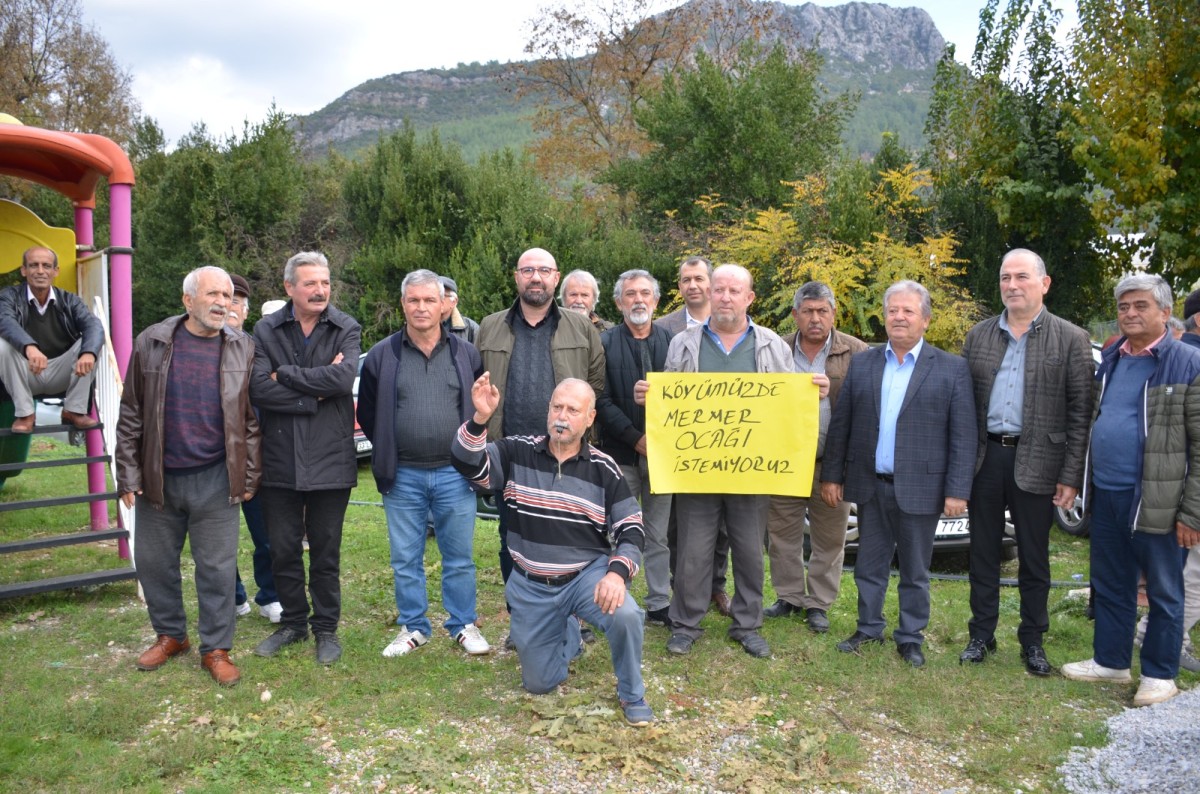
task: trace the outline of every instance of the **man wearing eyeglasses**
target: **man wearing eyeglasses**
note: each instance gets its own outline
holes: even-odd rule
[[[605,360],[599,334],[587,317],[577,312],[561,310],[553,300],[560,276],[555,258],[545,249],[531,248],[519,257],[514,273],[517,298],[510,308],[487,316],[481,321],[477,342],[484,369],[490,373],[490,382],[498,387],[502,396],[487,425],[489,438],[545,435],[545,409],[556,386],[568,377],[585,380],[597,394],[604,390]],[[506,542],[507,528],[502,509],[499,525],[501,546],[499,554],[503,579],[507,583],[513,566]]]
[[[45,247],[34,247],[24,251],[21,270],[25,282],[0,290],[0,378],[14,405],[13,433],[32,433],[35,422],[34,396],[65,393],[61,417],[62,423],[84,431],[100,424],[89,414],[89,399],[95,372],[94,368],[104,341],[102,325],[78,296],[52,286],[59,273],[58,255]]]

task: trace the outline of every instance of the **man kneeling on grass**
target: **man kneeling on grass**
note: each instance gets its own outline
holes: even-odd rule
[[[595,418],[595,393],[585,381],[564,379],[551,394],[546,436],[512,436],[488,443],[486,425],[502,399],[486,371],[472,386],[473,418],[461,426],[451,447],[453,465],[479,490],[502,493],[508,527],[508,543],[515,565],[504,590],[511,609],[510,635],[520,657],[523,687],[535,695],[550,692],[567,678],[569,663],[582,652],[579,619],[601,628],[609,642],[622,710],[629,725],[642,726],[654,721],[653,712],[645,702],[641,668],[644,613],[627,591],[628,582],[638,570],[645,540],[640,510],[614,460],[590,446],[584,439]]]

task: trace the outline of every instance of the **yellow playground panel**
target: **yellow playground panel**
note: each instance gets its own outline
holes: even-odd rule
[[[15,202],[0,198],[0,273],[6,273],[20,268],[24,251],[34,246],[47,248],[57,253],[60,269],[55,285],[73,292],[77,291],[76,266],[76,237],[73,229],[49,226],[30,210]]]

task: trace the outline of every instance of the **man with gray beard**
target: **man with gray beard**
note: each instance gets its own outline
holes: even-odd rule
[[[606,366],[605,388],[597,400],[598,423],[600,428],[599,448],[617,461],[633,495],[641,502],[646,539],[643,557],[648,592],[646,599],[647,623],[669,626],[670,579],[667,529],[671,508],[672,494],[651,494],[646,452],[645,407],[634,402],[634,386],[651,372],[663,371],[672,334],[652,321],[661,293],[659,283],[648,271],[634,269],[620,274],[614,288],[614,299],[624,318],[623,323],[605,331],[601,336]]]

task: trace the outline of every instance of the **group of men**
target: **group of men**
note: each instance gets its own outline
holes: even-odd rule
[[[404,656],[431,639],[423,559],[430,524],[442,557],[443,628],[471,655],[491,651],[477,624],[473,542],[476,490],[499,494],[500,566],[525,688],[545,693],[564,681],[590,624],[607,635],[624,714],[636,726],[653,721],[640,674],[644,622],[668,626],[670,654],[690,653],[710,602],[728,611],[728,636],[754,657],[770,656],[762,619],[801,615],[812,632],[825,633],[838,592],[850,502],[858,508],[857,627],[836,649],[852,654],[885,640],[884,602],[893,558],[899,567],[899,616],[892,638],[903,661],[920,668],[930,611],[929,572],[937,521],[971,512],[969,641],[959,662],[980,663],[997,650],[1000,574],[1006,510],[1015,528],[1019,559],[1020,655],[1029,674],[1048,676],[1049,533],[1055,506],[1068,508],[1090,487],[1096,657],[1061,667],[1066,678],[1128,682],[1140,573],[1150,601],[1137,705],[1173,697],[1181,649],[1200,608],[1184,605],[1184,566],[1200,543],[1200,443],[1200,293],[1181,342],[1170,333],[1171,291],[1158,276],[1128,276],[1115,287],[1121,341],[1107,348],[1096,377],[1088,334],[1045,309],[1050,280],[1040,256],[1021,248],[1007,253],[999,273],[1004,312],[971,328],[960,357],[925,341],[933,310],[927,289],[912,280],[892,284],[882,299],[887,343],[874,348],[833,328],[838,304],[828,285],[811,281],[796,289],[792,314],[798,331],[784,339],[749,319],[755,291],[749,270],[692,257],[679,265],[680,310],[655,321],[661,286],[645,269],[622,272],[612,293],[623,322],[609,328],[596,314],[599,284],[583,270],[568,274],[554,303],[560,275],[553,255],[537,247],[521,254],[514,271],[517,300],[475,325],[458,313],[456,284],[428,270],[411,271],[400,286],[405,326],[370,349],[362,369],[356,417],[374,446],[372,471],[385,505],[400,631],[382,655]],[[356,477],[351,390],[359,358],[360,326],[330,303],[330,273],[323,255],[305,252],[288,260],[283,279],[290,301],[255,325],[253,338],[237,329],[247,307],[225,270],[203,266],[183,280],[184,314],[148,328],[136,339],[118,424],[117,480],[123,502],[140,506],[135,559],[157,640],[138,660],[139,669],[154,670],[189,648],[178,559],[188,537],[195,563],[202,665],[223,685],[240,677],[228,655],[234,631],[238,504],[261,506],[280,627],[254,650],[266,657],[315,633],[318,662],[338,660],[339,553],[344,512]],[[646,429],[649,372],[808,373],[819,389],[819,436],[810,497],[656,493],[650,482]],[[100,347],[71,294],[49,289],[58,263],[43,249],[30,249],[22,267],[28,284],[0,293],[0,372],[17,408],[14,431],[32,428],[32,395],[65,388],[63,419],[83,429],[94,426],[83,381]],[[778,600],[764,609],[764,542]],[[627,593],[639,569],[646,576],[646,612]],[[725,564],[732,553],[733,599],[724,592]],[[306,591],[303,546],[310,552]]]
[[[262,605],[263,613],[281,626],[254,649],[264,657],[315,635],[317,662],[330,665],[342,655],[337,633],[340,612],[339,554],[344,513],[357,478],[352,391],[359,356],[360,328],[356,321],[330,304],[330,273],[324,255],[304,251],[289,260],[282,275],[288,303],[256,324],[253,337],[236,328],[245,317],[246,302],[235,299],[234,281],[222,268],[201,267],[188,274],[183,283],[184,313],[148,327],[136,339],[126,376],[117,429],[117,488],[125,505],[138,508],[134,559],[157,641],[136,660],[139,670],[154,670],[190,648],[181,590],[180,557],[186,538],[194,558],[201,664],[222,685],[235,685],[241,676],[228,654],[233,641],[239,505],[257,502],[265,522],[272,583],[279,599]]]

